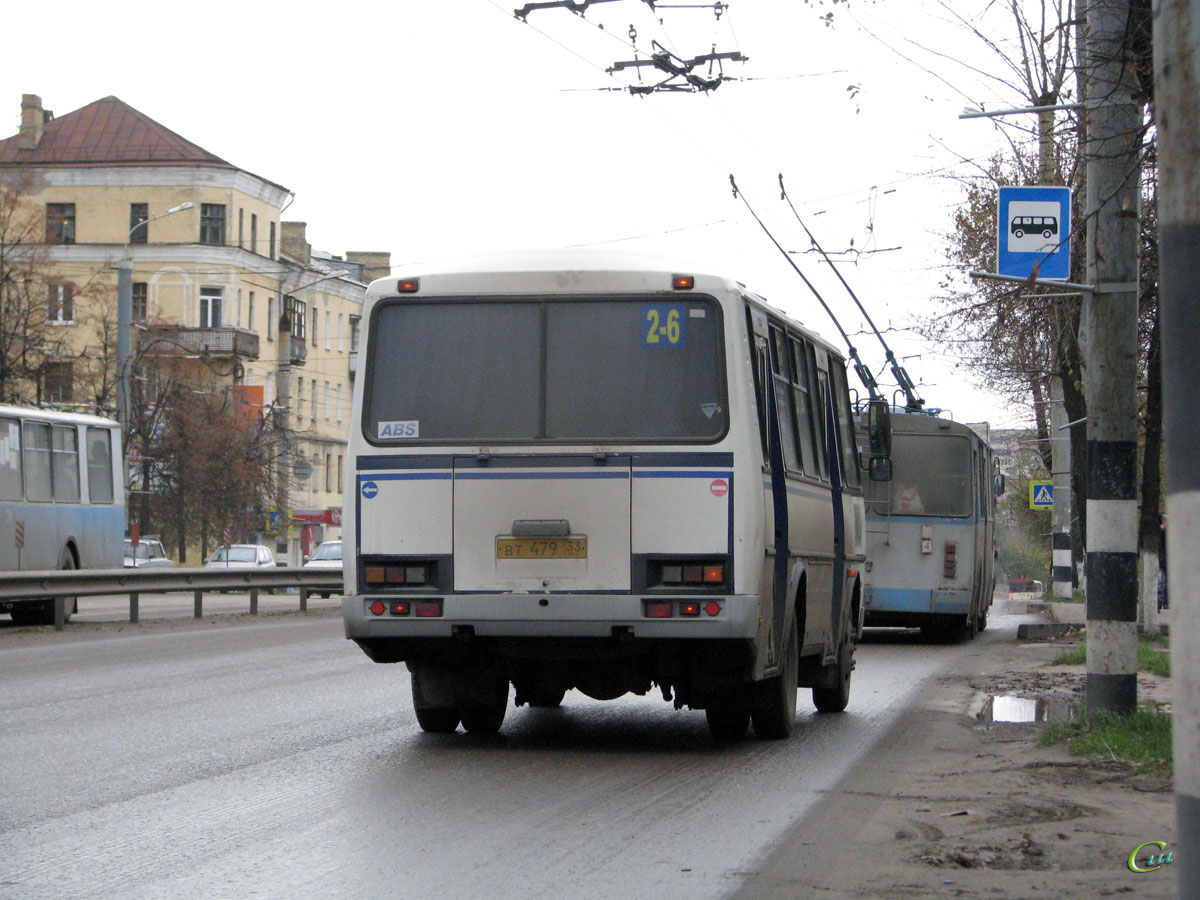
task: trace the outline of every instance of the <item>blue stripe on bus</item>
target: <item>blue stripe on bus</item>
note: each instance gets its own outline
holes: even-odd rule
[[[448,480],[452,477],[450,472],[437,472],[415,473],[391,473],[365,474],[359,473],[359,482],[369,481],[412,480]]]
[[[630,476],[628,470],[616,471],[572,472],[486,472],[482,471],[462,472],[455,472],[455,480],[492,480],[509,479],[513,480],[546,479],[564,480],[569,479],[617,479],[628,480]]]
[[[663,471],[633,471],[633,477],[638,478],[732,478],[732,471],[692,470],[665,470]]]
[[[870,522],[884,522],[934,524],[959,525],[970,525],[978,520],[973,516],[955,517],[914,515],[894,515],[890,516],[867,515],[866,519]]]
[[[357,470],[364,471],[386,469],[450,469],[456,466],[474,468],[487,466],[508,467],[544,467],[577,465],[582,466],[597,465],[593,457],[582,455],[552,455],[522,454],[514,456],[493,456],[486,462],[462,453],[454,454],[401,455],[397,454],[365,455],[357,458]],[[633,467],[665,467],[678,468],[702,466],[717,467],[733,465],[733,454],[722,452],[673,452],[639,453],[617,452],[612,456],[631,459]]]
[[[897,612],[959,614],[966,614],[970,604],[970,592],[966,590],[957,591],[903,588],[887,588],[876,586],[869,586],[864,589],[866,607],[868,612]]]

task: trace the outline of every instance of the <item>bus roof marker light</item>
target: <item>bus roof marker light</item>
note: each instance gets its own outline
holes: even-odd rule
[[[676,290],[690,290],[694,288],[694,276],[688,275],[672,275],[672,288]]]
[[[419,279],[402,279],[398,280],[396,289],[398,293],[417,293],[419,290]]]

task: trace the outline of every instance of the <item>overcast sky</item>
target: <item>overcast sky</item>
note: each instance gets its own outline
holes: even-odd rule
[[[561,9],[536,10],[519,22],[511,0],[393,0],[384,3],[258,5],[211,0],[201,8],[158,3],[67,3],[51,8],[28,2],[5,10],[6,48],[0,60],[0,124],[7,136],[19,129],[21,93],[35,93],[59,116],[110,93],[233,164],[296,192],[285,218],[307,221],[309,242],[323,251],[388,250],[395,265],[492,250],[590,246],[669,254],[732,275],[829,338],[837,329],[728,189],[730,172],[786,248],[802,252],[810,246],[779,196],[776,175],[783,172],[791,199],[826,250],[846,261],[841,268],[879,327],[902,329],[931,306],[946,271],[941,246],[960,192],[952,178],[1000,144],[990,121],[957,119],[968,101],[993,109],[1019,105],[1018,99],[977,69],[999,71],[988,52],[935,2],[897,0],[818,6],[794,0],[735,0],[718,20],[711,9],[674,8],[695,0],[659,0],[656,14],[644,0],[594,1],[583,18]],[[942,350],[903,330],[886,334],[930,405],[949,408],[959,420],[1010,426],[1028,418],[978,390]],[[637,72],[605,73],[614,62],[648,57],[654,40],[686,59],[709,52],[741,51],[750,61],[723,65],[731,80],[714,92],[630,95]],[[794,256],[852,334],[866,327],[863,318],[814,253]],[[855,344],[878,373],[884,357],[876,342],[862,335]],[[950,4],[974,18],[986,3]],[[818,17],[831,9],[836,27],[826,27]],[[645,68],[643,84],[660,79]]]

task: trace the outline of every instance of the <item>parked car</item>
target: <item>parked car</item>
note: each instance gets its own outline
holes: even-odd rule
[[[318,568],[341,569],[343,564],[342,547],[342,540],[334,540],[321,543],[312,554],[304,565],[304,568]],[[322,598],[328,598],[332,592],[324,591],[319,593]]]
[[[250,544],[235,544],[228,547],[219,546],[204,564],[203,568],[208,569],[241,568],[274,568],[276,563],[273,553],[267,546]]]
[[[167,556],[160,541],[152,539],[139,539],[136,546],[131,539],[125,539],[123,567],[175,567],[175,562]]]

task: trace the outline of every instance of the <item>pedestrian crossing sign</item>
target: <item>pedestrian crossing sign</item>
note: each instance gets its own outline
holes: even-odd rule
[[[1029,486],[1029,509],[1045,509],[1052,508],[1054,504],[1053,497],[1053,483],[1049,481],[1030,481]]]

